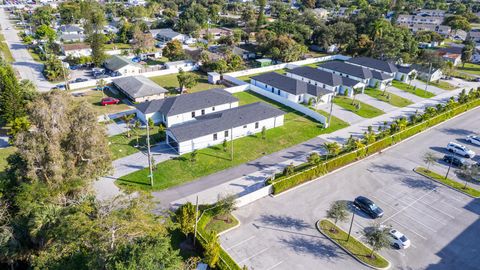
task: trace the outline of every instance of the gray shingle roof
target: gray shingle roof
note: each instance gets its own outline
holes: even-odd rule
[[[368,68],[381,70],[388,73],[395,73],[397,70],[396,66],[393,63],[368,57],[354,57],[356,58],[351,58],[345,61],[348,63],[360,65]]]
[[[138,110],[145,114],[160,112],[164,115],[169,116],[193,111],[224,104],[236,102],[238,99],[228,92],[222,89],[213,89],[189,94],[183,94],[159,100],[154,100],[145,102],[135,105]]]
[[[325,84],[334,87],[342,84],[342,77],[338,75],[325,71],[310,67],[306,66],[295,68],[286,72],[294,74]]]
[[[215,133],[224,131],[232,128],[238,127],[274,117],[280,116],[285,114],[285,112],[266,103],[262,102],[258,102],[226,110],[197,117],[195,121],[188,122],[174,126],[168,129],[173,135],[178,142],[182,142]]]
[[[127,77],[124,77],[111,80],[119,89],[126,93],[131,97],[136,98],[146,97],[160,94],[168,92],[166,89],[158,85],[154,82],[147,78],[143,76],[131,76]]]
[[[252,79],[256,80],[274,87],[286,92],[290,93],[294,95],[298,95],[307,93],[314,96],[321,96],[332,93],[332,91],[326,89],[309,83],[288,77],[284,75],[279,74],[275,72],[269,72],[252,77]]]
[[[114,55],[105,61],[105,67],[110,70],[115,71],[116,71],[128,65],[133,65],[138,67],[140,68],[142,67],[138,64],[133,62],[126,58],[122,56]]]
[[[388,75],[384,73],[372,70],[372,74],[374,79],[381,80],[383,80],[381,81],[391,79],[394,77],[389,75]]]
[[[370,70],[364,67],[348,64],[344,62],[336,61],[332,61],[319,65],[319,67],[320,67],[345,74],[363,79],[369,79],[373,76]]]
[[[81,27],[74,25],[63,25],[59,27],[59,31],[62,32],[79,32],[77,33],[83,32],[83,29]]]
[[[406,66],[398,65],[397,67],[398,71],[402,73],[407,74],[414,70],[416,70],[411,66]]]
[[[166,37],[171,39],[178,36],[179,35],[181,35],[181,33],[175,31],[170,28],[164,28],[162,29],[155,29],[151,31],[152,33],[152,35]]]

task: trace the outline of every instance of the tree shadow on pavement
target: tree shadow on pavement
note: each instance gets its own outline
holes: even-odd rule
[[[288,238],[281,238],[279,241],[296,252],[299,253],[309,254],[318,257],[333,259],[340,257],[339,250],[332,242],[327,244],[323,242],[327,242],[322,239],[313,239],[302,236],[292,236]]]
[[[414,178],[409,177],[401,179],[401,184],[410,188],[414,189],[427,190],[425,191],[432,190],[438,187],[438,184],[435,184],[432,180],[419,178]]]
[[[272,215],[263,215],[257,220],[260,222],[266,225],[274,226],[278,227],[287,228],[298,230],[302,230],[310,228],[312,228],[312,226],[303,220],[294,218],[288,216],[282,215],[284,216]]]
[[[474,133],[470,130],[455,128],[444,128],[440,130],[442,131],[441,132],[445,133],[449,135],[453,135],[466,136],[471,134]]]
[[[402,167],[389,164],[374,164],[369,168],[367,170],[374,173],[380,173],[397,175],[402,176],[409,176],[409,170],[406,169]]]

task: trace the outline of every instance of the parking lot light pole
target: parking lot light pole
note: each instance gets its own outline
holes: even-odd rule
[[[347,240],[348,243],[351,234],[351,230],[352,228],[355,215],[355,211],[353,211],[353,213],[351,221],[349,230]]]

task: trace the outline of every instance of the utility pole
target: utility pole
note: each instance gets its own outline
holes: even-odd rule
[[[231,129],[231,161],[233,161],[234,153],[234,148],[233,133],[233,126]]]
[[[353,213],[350,226],[348,234],[347,241],[348,242],[350,237],[352,228],[355,215],[355,211],[353,211]]]
[[[428,79],[426,83],[425,90],[425,97],[427,93],[427,90],[429,83],[431,79],[432,74],[431,76],[432,63],[430,63],[429,70],[429,75]]]
[[[329,126],[331,122],[331,118],[333,109],[333,102],[335,95],[335,94],[334,92],[330,101],[331,104],[330,109],[328,120],[328,126]]]
[[[150,175],[149,173],[150,183],[151,187],[153,187],[153,174],[151,154],[150,147],[149,127],[148,120],[146,124],[147,130],[147,147],[148,159],[149,169]]]
[[[198,215],[198,194],[196,197],[196,203],[195,220],[194,232],[193,247],[195,248],[196,239],[197,231]]]

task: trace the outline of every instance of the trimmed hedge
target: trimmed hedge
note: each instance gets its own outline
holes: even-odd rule
[[[467,111],[472,108],[480,106],[480,98],[455,107],[449,110],[417,124],[408,127],[404,130],[394,134],[390,135],[363,148],[335,157],[320,164],[313,166],[307,163],[300,164],[295,168],[304,168],[304,171],[298,170],[295,174],[288,176],[281,176],[270,182],[273,186],[273,193],[277,194],[287,190],[305,182],[315,179],[327,173],[382,150],[438,124],[443,122],[459,114]]]

